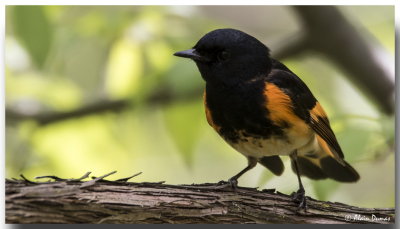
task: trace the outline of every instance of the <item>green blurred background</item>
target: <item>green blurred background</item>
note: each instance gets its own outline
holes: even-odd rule
[[[172,56],[174,52],[192,47],[201,36],[214,29],[228,27],[243,30],[258,38],[274,51],[289,35],[301,30],[300,24],[289,6],[54,6],[6,6],[5,62],[6,96],[6,178],[17,177],[22,174],[29,178],[44,175],[55,175],[67,178],[77,178],[90,170],[96,177],[114,170],[119,172],[109,179],[126,177],[141,171],[141,175],[131,181],[165,181],[171,184],[214,182],[227,179],[246,166],[247,160],[224,142],[208,125],[205,118],[202,101],[203,82],[194,63]],[[335,201],[366,207],[394,207],[395,194],[394,181],[394,117],[383,114],[326,59],[317,55],[304,55],[300,57],[281,60],[304,80],[325,108],[331,120],[332,126],[345,153],[346,159],[361,173],[361,181],[353,184],[343,184],[328,180],[314,182],[304,177],[307,194],[317,199]],[[394,11],[392,6],[339,6],[340,10],[355,26],[369,36],[390,55],[394,58]],[[239,179],[239,185],[264,188],[275,188],[281,192],[289,194],[298,188],[297,180],[290,168],[289,158],[284,158],[286,169],[282,176],[275,177],[260,165]]]

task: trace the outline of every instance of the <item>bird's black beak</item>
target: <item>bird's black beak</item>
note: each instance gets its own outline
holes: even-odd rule
[[[202,62],[208,62],[209,60],[208,58],[199,54],[196,50],[197,49],[190,49],[186,50],[174,53],[175,56],[186,58],[193,59],[191,60]]]

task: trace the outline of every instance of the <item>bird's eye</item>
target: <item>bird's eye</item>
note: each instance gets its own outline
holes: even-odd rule
[[[223,61],[227,60],[230,56],[229,52],[225,51],[223,51],[219,53],[217,57],[219,59],[217,60]]]

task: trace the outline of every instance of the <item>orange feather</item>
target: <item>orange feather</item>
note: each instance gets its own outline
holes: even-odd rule
[[[291,130],[301,135],[307,135],[309,132],[309,128],[307,124],[294,113],[293,109],[293,105],[291,100],[289,96],[284,93],[281,89],[274,84],[271,83],[267,83],[265,92],[264,93],[267,99],[267,108],[269,112],[269,117],[275,124],[279,126],[284,122],[286,122],[291,125]]]
[[[207,105],[206,96],[206,91],[204,91],[203,96],[204,105],[205,109],[206,117],[208,124],[212,127],[213,127],[218,133],[221,128],[221,127],[215,124],[212,118],[212,116],[211,112],[208,107]]]

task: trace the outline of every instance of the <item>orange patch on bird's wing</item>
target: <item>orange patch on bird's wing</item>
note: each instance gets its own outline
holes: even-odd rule
[[[215,124],[212,118],[212,116],[211,112],[208,107],[207,105],[206,98],[206,91],[204,91],[203,96],[204,105],[205,109],[206,117],[208,124],[212,127],[218,132],[219,131],[221,127]]]
[[[293,105],[291,100],[289,96],[287,95],[279,88],[275,84],[267,83],[266,88],[264,95],[266,96],[267,104],[267,108],[269,112],[269,117],[275,124],[279,126],[286,122],[291,126],[292,130],[299,134],[303,134],[305,135],[309,133],[309,128],[304,121],[297,116],[293,111]]]
[[[327,116],[324,110],[320,104],[319,102],[316,102],[315,106],[313,108],[310,112],[311,115],[313,119],[318,120],[317,116],[318,117],[321,117],[326,118]]]
[[[325,153],[332,157],[336,158],[335,154],[332,152],[326,141],[322,139],[319,135],[316,134],[316,137],[319,145],[324,153]]]

